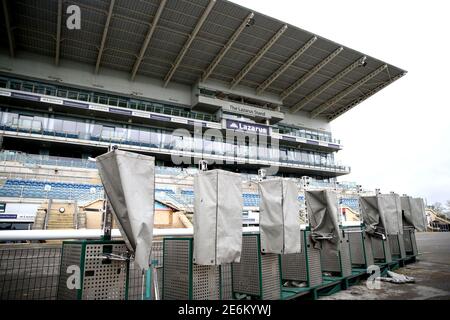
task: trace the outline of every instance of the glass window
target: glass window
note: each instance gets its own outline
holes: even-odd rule
[[[119,105],[118,104],[118,99],[113,97],[110,97],[108,100],[108,105],[115,106]]]
[[[47,86],[45,89],[45,93],[43,94],[47,95],[50,95],[55,96],[56,94],[56,88]]]
[[[76,125],[76,132],[81,135],[83,135],[83,136],[87,134],[87,124],[82,122],[77,122]]]
[[[269,151],[270,155],[269,157],[271,161],[279,162],[280,160],[280,154],[279,149],[274,148],[270,148]]]
[[[69,91],[67,97],[70,99],[77,100],[78,98],[78,92],[74,91]]]
[[[69,133],[73,134],[77,132],[76,130],[77,128],[77,123],[73,121],[64,120],[63,123],[63,132],[68,133]]]
[[[199,153],[203,152],[203,139],[201,138],[194,138],[193,141],[194,146],[193,147],[193,151],[195,152],[199,152]]]
[[[28,92],[33,92],[34,88],[34,85],[31,83],[24,83],[22,86],[22,90]]]
[[[25,129],[29,129],[32,128],[33,117],[28,116],[24,116],[22,114],[19,118],[19,128]]]
[[[97,102],[101,104],[107,104],[108,101],[108,97],[104,96],[98,96],[98,100]]]
[[[290,162],[294,162],[295,160],[295,153],[294,149],[289,149],[287,153],[287,160]]]
[[[154,104],[152,110],[153,108],[153,112],[160,113],[162,113],[163,107],[162,105],[158,104]]]
[[[5,88],[7,88],[8,84],[8,80],[5,78],[0,78],[0,87]]]
[[[118,106],[120,107],[127,108],[128,106],[127,101],[122,99],[119,99],[118,102]]]
[[[173,147],[172,135],[165,133],[163,133],[162,136],[162,148],[171,150]]]
[[[59,97],[66,98],[68,95],[68,91],[64,89],[58,89],[57,92],[57,96]]]
[[[122,141],[127,140],[127,136],[128,130],[125,128],[115,128],[114,137],[115,140]]]
[[[22,81],[21,83],[21,81],[11,80],[10,83],[10,89],[17,90],[21,90]]]
[[[139,104],[138,102],[134,100],[130,100],[128,103],[128,107],[132,109],[137,109]]]
[[[114,127],[107,126],[103,125],[102,127],[101,138],[107,140],[109,140],[113,138],[114,136]]]
[[[102,130],[102,126],[97,124],[93,124],[95,125],[91,125],[91,136],[96,138],[100,138]]]
[[[133,129],[129,129],[128,132],[129,136],[129,140],[135,142],[139,142],[139,130]]]
[[[85,101],[89,101],[89,93],[83,92],[79,92],[78,96],[78,100]]]
[[[63,120],[55,119],[50,119],[49,124],[49,131],[59,132],[62,133],[63,131]],[[53,129],[53,130],[50,129],[54,128]]]
[[[140,130],[139,133],[139,142],[143,144],[147,144],[151,143],[151,132],[150,132],[146,130]],[[154,147],[153,144],[152,147]]]
[[[268,149],[266,147],[260,146],[258,148],[258,159],[261,160],[268,160]]]
[[[32,130],[34,131],[41,132],[42,130],[42,122],[41,118],[37,117],[35,117],[32,122],[31,127]]]
[[[155,131],[151,131],[150,134],[150,143],[151,147],[156,148],[161,148],[162,137],[160,132]]]

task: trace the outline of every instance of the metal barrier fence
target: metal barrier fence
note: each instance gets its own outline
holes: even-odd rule
[[[53,244],[37,243],[35,244],[4,244],[0,245],[0,300],[56,300],[60,272],[61,252],[62,244]],[[134,268],[134,264],[130,263],[128,294],[128,300],[141,300],[143,297],[143,279],[142,272]],[[153,244],[152,263],[159,271],[162,267],[162,261],[163,255],[162,241],[155,241]],[[162,289],[160,272],[158,272],[159,289]]]
[[[4,245],[0,246],[0,299],[29,300],[52,300],[56,299],[58,280],[60,271],[61,245],[45,244],[16,244],[14,245]]]

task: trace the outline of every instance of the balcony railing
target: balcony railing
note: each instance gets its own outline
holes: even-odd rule
[[[174,154],[174,151],[182,154],[194,156],[199,153],[202,156],[218,158],[229,157],[233,158],[235,162],[240,163],[240,162],[247,163],[250,161],[265,161],[282,164],[300,166],[308,169],[346,173],[350,173],[350,167],[335,164],[310,161],[301,159],[303,154],[313,158],[315,153],[299,151],[291,151],[287,153],[280,152],[275,149],[264,149],[256,148],[256,151],[252,153],[248,147],[232,145],[221,143],[221,146],[195,146],[187,152],[186,146],[177,142],[173,136],[167,136],[167,140],[163,138],[157,143],[144,142],[132,140],[125,138],[119,139],[110,137],[94,136],[87,134],[80,134],[58,131],[54,131],[49,128],[45,130],[21,126],[4,125],[0,125],[0,130],[11,131],[19,133],[36,134],[49,137],[75,139],[100,142],[111,144],[127,145],[131,146],[157,149],[158,151],[167,152]]]

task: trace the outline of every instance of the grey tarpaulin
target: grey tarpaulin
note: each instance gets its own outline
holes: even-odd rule
[[[265,180],[259,183],[260,203],[260,229],[261,251],[265,253],[287,254],[292,253],[301,253],[301,247],[300,224],[299,215],[300,205],[298,199],[298,190],[295,182],[284,179],[277,178],[273,179]]]
[[[314,246],[332,254],[337,254],[340,248],[339,246],[340,242],[340,235],[338,221],[338,203],[336,193],[331,190],[312,190],[308,191],[305,191],[305,197],[308,215],[311,228],[311,239],[314,244]]]
[[[155,166],[154,157],[147,156],[118,150],[114,150],[96,158],[100,177],[112,209],[114,215],[118,224],[122,235],[129,249],[134,252],[135,258],[135,262],[140,269],[148,269],[153,236],[154,212],[154,204]]]
[[[378,194],[378,204],[380,212],[384,219],[386,234],[391,235],[402,234],[403,232],[402,214],[400,196],[394,193],[388,194]]]
[[[426,227],[427,223],[426,219],[425,204],[423,199],[421,198],[413,198],[413,203],[412,210],[413,214],[415,223],[414,224],[415,228],[419,231],[426,231]]]
[[[385,225],[383,216],[381,216],[378,207],[378,200],[377,196],[361,196],[360,199],[360,206],[364,224],[365,224],[365,231],[369,234],[373,235],[376,232],[384,232]]]
[[[426,225],[425,207],[424,204],[423,199],[419,198],[413,198],[409,196],[401,197],[401,203],[404,221],[405,224],[415,228],[419,231],[425,231]]]
[[[363,220],[366,226],[366,233],[373,234],[377,232],[389,235],[395,235],[403,232],[400,197],[396,194],[380,194],[376,196],[364,196],[360,197],[360,204]]]
[[[226,263],[239,262],[242,248],[242,216],[243,204],[241,180],[240,174],[230,172],[221,170],[202,171],[194,177],[194,263],[201,265],[218,265]]]

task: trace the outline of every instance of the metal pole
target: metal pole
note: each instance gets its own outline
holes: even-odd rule
[[[76,239],[101,239],[103,235],[103,229],[59,229],[57,230],[5,230],[0,232],[0,241],[42,240],[53,240]],[[153,237],[178,236],[193,236],[193,228],[170,228],[168,229],[154,229]],[[259,227],[243,227],[242,229],[243,233],[255,233],[259,232]],[[111,229],[111,238],[120,238],[122,237],[119,229]]]

